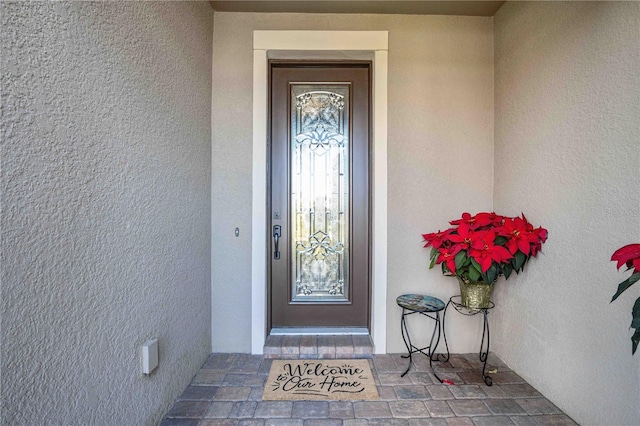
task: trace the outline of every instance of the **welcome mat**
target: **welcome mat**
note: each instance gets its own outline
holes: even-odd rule
[[[373,377],[368,360],[364,359],[329,359],[325,360],[273,360],[263,394],[262,400],[378,400],[379,396]]]

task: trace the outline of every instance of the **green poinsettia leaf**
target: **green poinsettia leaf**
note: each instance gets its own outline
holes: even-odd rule
[[[480,264],[472,257],[469,259],[471,260],[471,264],[476,270],[480,272],[482,268]]]
[[[492,264],[490,268],[486,271],[485,277],[485,281],[490,284],[495,282],[497,278],[498,274],[498,269],[496,265]]]
[[[640,297],[638,298],[637,298],[634,304],[632,311],[632,319],[631,328],[640,329]]]
[[[502,271],[505,278],[506,279],[508,279],[511,274],[513,270],[512,266],[509,264],[507,264],[503,266]]]
[[[456,270],[457,270],[463,266],[467,259],[467,257],[466,252],[462,251],[461,251],[456,254],[455,258],[455,262]]]
[[[478,281],[481,276],[481,272],[473,265],[473,261],[472,263],[469,267],[468,276],[470,281]]]
[[[516,268],[516,260],[514,256],[512,259],[510,259],[509,263],[512,268],[513,271],[517,273],[519,272]]]
[[[430,253],[430,259],[432,259],[432,260],[437,258],[438,251],[437,249],[432,247]]]
[[[494,239],[494,244],[502,246],[504,246],[508,240],[506,237],[502,236],[497,236],[495,240]]]
[[[640,272],[639,272],[632,275],[628,278],[619,284],[618,288],[616,292],[612,298],[611,301],[612,302],[618,298],[622,292],[623,292],[632,285],[636,282],[640,280]]]
[[[631,338],[632,344],[632,356],[636,352],[638,345],[640,341],[640,329],[636,329],[635,333],[634,334]]]
[[[514,269],[517,271],[521,270],[523,267],[527,258],[527,256],[523,253],[519,251],[518,250],[515,254],[514,259]]]

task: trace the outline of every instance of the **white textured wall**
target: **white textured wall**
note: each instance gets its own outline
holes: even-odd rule
[[[2,262],[1,337],[2,424],[50,424],[115,425],[156,423],[207,357],[210,346],[210,133],[212,14],[208,3],[49,3],[1,3],[2,86],[1,241]],[[140,345],[151,337],[160,339],[160,367],[149,377],[141,375]]]
[[[524,210],[533,222],[549,228],[549,240],[543,248],[544,255],[531,262],[524,274],[497,288],[496,308],[492,316],[492,348],[508,364],[580,424],[609,425],[637,425],[640,420],[640,353],[631,356],[631,308],[640,291],[636,284],[612,304],[608,304],[619,282],[630,275],[617,272],[609,256],[622,245],[640,242],[640,4],[632,2],[574,3],[507,3],[495,16],[495,209],[512,215]]]
[[[390,15],[333,15],[216,13],[214,29],[213,116],[213,212],[212,240],[213,294],[212,338],[214,351],[250,351],[251,238],[265,238],[250,235],[251,213],[252,106],[252,30],[389,30],[389,92],[388,138],[389,204],[388,311],[388,352],[399,352],[404,350],[399,328],[400,310],[394,300],[400,294],[412,291],[429,293],[446,299],[457,292],[457,281],[444,277],[436,270],[428,271],[428,251],[422,248],[421,233],[434,231],[445,226],[464,211],[486,210],[492,208],[493,156],[493,31],[491,18]],[[479,345],[480,321],[452,317],[451,342],[455,351],[475,351]],[[241,230],[237,239],[232,232],[237,225]],[[243,301],[245,308],[237,309],[238,301]]]

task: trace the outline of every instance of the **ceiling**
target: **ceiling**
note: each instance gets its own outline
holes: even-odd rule
[[[493,16],[506,1],[459,1],[455,0],[443,1],[416,0],[412,1],[396,0],[378,0],[374,1],[362,0],[280,0],[276,1],[266,0],[225,0],[221,1],[209,1],[215,11],[232,12],[269,12],[292,13],[355,13],[445,15],[486,16]]]

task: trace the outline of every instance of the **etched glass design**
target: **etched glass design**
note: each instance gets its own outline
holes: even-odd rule
[[[322,85],[304,84],[292,84],[291,89],[291,159],[292,263],[292,302],[348,302],[349,216],[349,86],[345,84]]]

